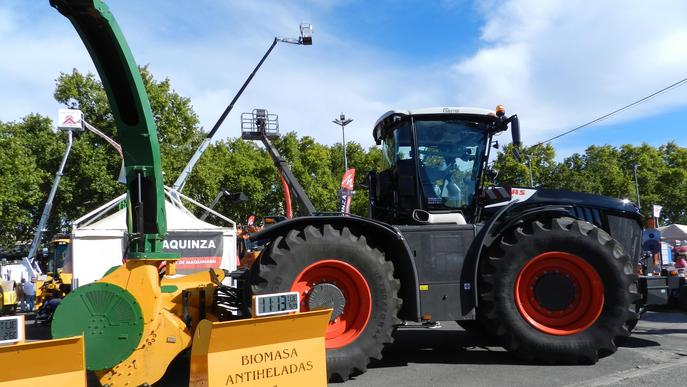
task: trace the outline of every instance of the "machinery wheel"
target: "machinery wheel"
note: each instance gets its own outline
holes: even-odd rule
[[[627,323],[627,328],[629,332],[632,332],[635,328],[639,321],[641,314],[642,307],[641,300],[636,302],[633,308],[635,312],[637,317],[629,320]]]
[[[621,246],[604,231],[588,223],[570,218],[551,218],[524,223],[505,232],[490,248],[487,256],[479,261],[479,296],[481,317],[485,319],[490,332],[500,339],[506,349],[529,361],[575,364],[581,363],[594,364],[600,357],[616,352],[615,338],[629,335],[630,325],[639,317],[634,308],[639,299],[636,274]]]
[[[308,226],[303,230],[292,230],[285,236],[277,237],[263,252],[259,260],[251,269],[251,287],[253,294],[260,294],[290,291],[301,292],[301,311],[320,308],[333,308],[332,317],[326,333],[325,342],[327,350],[327,368],[329,381],[345,381],[353,375],[365,372],[370,359],[381,359],[383,346],[393,341],[391,334],[395,325],[401,323],[397,316],[402,301],[397,296],[400,285],[399,280],[393,277],[394,267],[379,250],[370,248],[364,236],[353,235],[347,227],[339,231],[328,224],[321,228]]]

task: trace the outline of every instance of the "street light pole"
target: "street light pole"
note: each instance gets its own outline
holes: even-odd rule
[[[354,119],[346,118],[345,116],[342,112],[339,118],[332,121],[334,123],[341,126],[342,130],[343,139],[343,143],[344,165],[344,171],[348,171],[347,156],[346,150],[345,131],[345,126],[352,122],[353,120]]]
[[[640,193],[638,184],[637,173],[637,168],[641,165],[637,164],[635,164],[633,165],[634,173],[634,177],[636,190],[637,200],[637,205],[640,210],[641,210]]]
[[[527,155],[529,173],[530,184],[530,188],[534,188],[533,175],[531,163],[531,156]]]

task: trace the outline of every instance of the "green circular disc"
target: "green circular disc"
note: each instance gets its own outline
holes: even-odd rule
[[[51,327],[53,338],[60,338],[84,335],[86,363],[87,369],[92,371],[108,369],[113,367],[131,355],[141,340],[144,324],[140,306],[134,297],[126,290],[113,284],[96,282],[78,288],[70,293],[59,305],[55,312]]]

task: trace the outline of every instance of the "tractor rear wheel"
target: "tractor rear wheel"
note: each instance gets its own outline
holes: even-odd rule
[[[397,296],[400,286],[399,280],[393,277],[394,268],[392,263],[386,260],[383,253],[371,247],[363,236],[354,235],[348,228],[336,229],[329,224],[321,228],[308,226],[303,230],[292,230],[285,236],[277,237],[263,252],[259,259],[251,268],[251,289],[254,294],[260,294],[291,291],[298,291],[301,296],[301,311],[322,308],[333,308],[332,316],[325,337],[328,377],[330,381],[344,381],[357,374],[365,372],[370,359],[381,359],[383,346],[393,341],[392,334],[395,325],[401,323],[397,316],[402,302]]]
[[[505,232],[490,248],[487,255],[479,261],[479,311],[488,328],[502,343],[506,349],[527,360],[551,363],[595,363],[600,357],[616,352],[615,338],[629,335],[630,324],[639,317],[634,309],[639,297],[637,290],[637,277],[621,245],[602,230],[588,223],[570,218],[551,218],[524,223]]]

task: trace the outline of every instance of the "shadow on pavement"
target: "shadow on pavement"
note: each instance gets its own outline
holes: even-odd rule
[[[504,350],[492,339],[455,329],[428,329],[419,327],[401,328],[394,333],[395,342],[385,350],[383,359],[370,364],[370,368],[399,367],[405,366],[409,363],[462,364],[529,364],[519,360]]]
[[[629,337],[623,337],[616,339],[616,343],[618,347],[633,348],[639,348],[660,346],[660,343],[656,342],[656,341],[639,338],[635,336],[631,336]],[[635,331],[631,334],[636,335],[646,333],[642,332]]]

